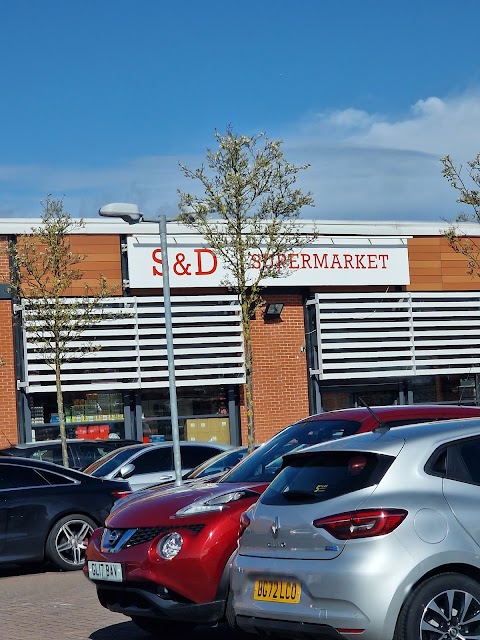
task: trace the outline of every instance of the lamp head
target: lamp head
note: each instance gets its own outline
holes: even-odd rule
[[[264,319],[268,320],[279,319],[283,310],[284,303],[278,302],[269,302],[266,306],[264,313]]]
[[[142,221],[144,215],[139,211],[139,207],[135,204],[125,203],[111,203],[104,206],[99,209],[99,215],[103,217],[114,218],[118,218],[123,220],[129,224],[134,224]]]

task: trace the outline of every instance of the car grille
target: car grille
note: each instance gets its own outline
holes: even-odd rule
[[[204,527],[204,524],[195,524],[191,525],[185,525],[174,527],[171,526],[138,528],[133,535],[129,536],[121,546],[120,548],[127,548],[148,542],[160,535],[173,531],[189,530],[196,535],[201,532]],[[129,530],[127,529],[114,529],[118,533],[120,537]]]

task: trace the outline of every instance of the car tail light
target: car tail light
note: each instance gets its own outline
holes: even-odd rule
[[[408,511],[396,509],[367,509],[338,514],[315,520],[313,524],[315,527],[324,529],[337,539],[344,540],[385,535],[397,528],[407,515]]]
[[[111,492],[112,497],[113,495],[114,500],[119,500],[131,494],[133,492],[130,490],[115,490]]]
[[[246,512],[243,512],[240,517],[240,521],[239,536],[241,536],[244,532],[246,528],[250,525],[250,519]]]

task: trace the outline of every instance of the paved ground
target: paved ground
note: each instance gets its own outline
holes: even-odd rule
[[[36,572],[31,570],[23,571],[16,570],[0,572],[0,639],[6,640],[152,640],[152,636],[140,630],[124,616],[110,612],[99,605],[94,588],[81,572],[60,572],[40,570]],[[190,635],[193,640],[227,640],[228,630],[225,626],[212,629],[205,627],[199,628]],[[162,640],[171,640],[167,635],[162,635]]]

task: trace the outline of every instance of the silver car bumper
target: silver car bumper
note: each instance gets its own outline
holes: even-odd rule
[[[268,630],[294,636],[313,635],[368,640],[387,640],[393,636],[397,618],[406,593],[398,597],[398,585],[404,582],[406,591],[416,574],[416,562],[394,536],[389,536],[382,540],[375,539],[375,555],[365,554],[365,541],[361,545],[349,544],[340,556],[332,560],[316,560],[282,559],[281,564],[272,558],[237,555],[231,570],[231,585],[237,622],[245,631]],[[253,598],[256,579],[297,580],[301,583],[301,595],[299,604],[258,601]]]

